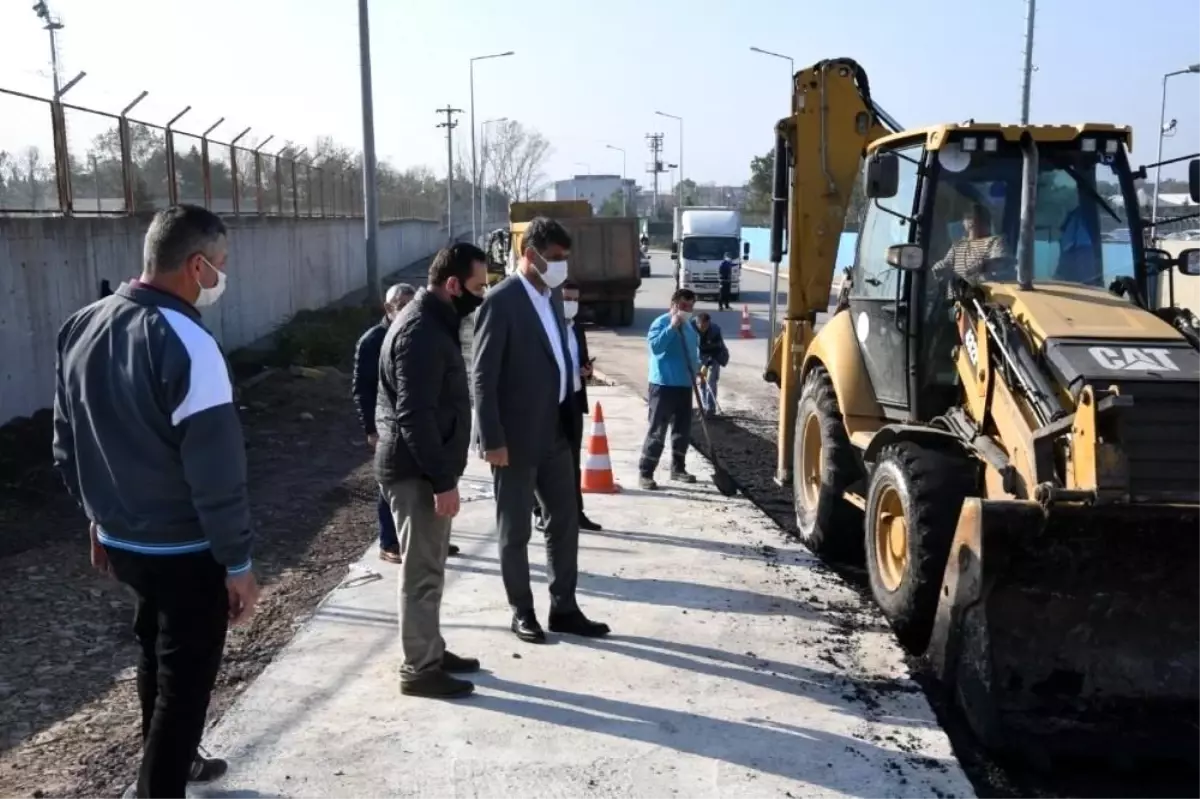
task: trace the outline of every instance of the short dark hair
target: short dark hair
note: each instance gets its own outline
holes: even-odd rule
[[[705,312],[701,312],[696,315],[697,322],[706,322],[711,321],[710,313]]]
[[[580,289],[579,284],[572,280],[568,280],[564,281],[561,287],[563,291],[568,290],[572,290],[579,291]]]
[[[475,263],[480,262],[486,263],[486,254],[478,247],[472,244],[464,242],[459,242],[438,251],[429,268],[428,276],[429,284],[433,286],[443,286],[450,277],[458,277],[460,282],[464,282],[471,276]]]
[[[974,202],[969,205],[965,211],[963,217],[965,219],[973,219],[985,224],[991,224],[991,213],[987,206],[978,202]]]
[[[550,245],[556,245],[566,250],[570,249],[572,244],[571,237],[561,223],[551,218],[539,216],[529,222],[524,233],[523,248],[532,248],[540,254]]]
[[[157,211],[154,215],[144,239],[144,270],[149,274],[163,274],[180,270],[191,256],[200,252],[211,259],[213,247],[220,238],[227,235],[227,228],[219,216],[202,207],[188,204],[181,204]]]
[[[677,304],[682,301],[695,302],[696,296],[692,290],[683,288],[685,289],[678,289],[671,295],[671,304]]]

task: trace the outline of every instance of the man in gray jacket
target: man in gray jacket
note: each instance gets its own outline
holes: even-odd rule
[[[156,213],[145,238],[142,276],[74,314],[63,325],[58,336],[53,455],[68,490],[90,520],[93,565],[129,586],[136,596],[134,629],[142,649],[137,670],[144,748],[137,782],[125,795],[147,797],[184,797],[186,783],[209,781],[224,774],[226,762],[197,756],[211,692],[219,669],[228,625],[247,620],[257,602],[258,588],[251,567],[251,535],[243,438],[226,361],[216,340],[204,326],[197,308],[216,302],[226,287],[227,231],[220,219],[201,207],[181,205]]]
[[[496,503],[496,520],[500,543],[500,570],[512,612],[511,629],[522,642],[545,643],[545,633],[535,615],[528,556],[535,491],[546,516],[546,544],[550,598],[549,629],[553,632],[600,638],[610,632],[608,625],[588,619],[576,604],[579,516],[572,454],[572,428],[581,421],[573,386],[573,367],[563,319],[561,292],[554,292],[566,281],[571,238],[560,222],[538,216],[525,229],[519,270],[495,286],[485,297],[475,320],[473,370],[478,438],[486,460],[492,466]]]

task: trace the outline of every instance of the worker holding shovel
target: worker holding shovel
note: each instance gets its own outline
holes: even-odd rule
[[[708,313],[702,312],[694,317],[692,321],[698,335],[700,394],[702,412],[710,417],[718,413],[720,409],[717,399],[717,391],[721,371],[729,362],[729,351],[723,339],[721,328],[713,321]]]

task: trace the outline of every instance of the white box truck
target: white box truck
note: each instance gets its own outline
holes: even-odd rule
[[[670,255],[675,264],[675,287],[690,289],[699,297],[717,297],[719,293],[719,266],[727,255],[734,263],[731,284],[731,299],[738,300],[740,293],[740,273],[742,259],[749,259],[749,244],[741,241],[741,221],[739,211],[724,207],[676,207],[674,217],[674,231]]]

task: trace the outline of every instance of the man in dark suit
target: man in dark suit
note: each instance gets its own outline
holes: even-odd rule
[[[571,429],[571,443],[575,469],[575,482],[580,530],[599,531],[603,527],[588,518],[584,512],[581,484],[581,456],[585,418],[590,409],[587,392],[587,380],[592,374],[591,361],[584,330],[575,320],[579,307],[580,290],[578,284],[568,280],[562,285],[563,312],[568,332],[567,341],[572,362],[573,388],[578,414],[574,419],[578,423]],[[534,505],[535,528],[545,531],[545,515],[539,502]]]
[[[527,224],[518,270],[490,290],[476,315],[474,334],[474,376],[476,427],[480,447],[493,472],[502,579],[513,614],[511,628],[521,641],[543,643],[546,635],[536,617],[530,581],[528,550],[535,493],[546,513],[546,543],[550,599],[549,630],[598,638],[610,632],[607,625],[589,620],[578,607],[576,597],[579,521],[571,453],[572,431],[581,416],[575,400],[569,346],[564,325],[561,293],[553,291],[565,283],[571,239],[560,223],[540,216]]]

